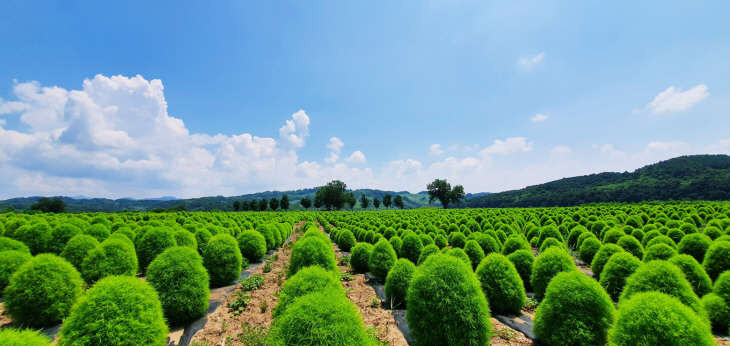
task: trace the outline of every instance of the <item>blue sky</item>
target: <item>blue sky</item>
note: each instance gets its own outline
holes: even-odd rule
[[[434,178],[445,178],[471,192],[510,190],[570,176],[609,171],[626,171],[683,154],[730,153],[730,66],[729,4],[722,2],[483,2],[411,1],[389,2],[131,2],[118,3],[22,1],[0,4],[0,175],[0,198],[39,195],[79,195],[116,198],[129,197],[233,195],[266,190],[308,188],[339,178],[351,187],[420,191]]]

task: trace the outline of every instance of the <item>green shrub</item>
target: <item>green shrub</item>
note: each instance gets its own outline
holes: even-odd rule
[[[448,255],[459,259],[464,263],[469,264],[467,265],[472,266],[471,260],[467,254],[460,248],[454,248],[452,249],[445,254],[449,254]]]
[[[690,345],[705,346],[715,345],[714,339],[707,324],[702,321],[691,309],[684,305],[677,298],[658,292],[647,292],[634,295],[630,299],[620,302],[615,324],[609,333],[609,340],[611,345],[622,346],[649,345],[684,346]]]
[[[14,238],[26,244],[30,250],[32,255],[36,255],[45,252],[52,238],[50,226],[46,223],[38,223],[22,230],[19,229]]]
[[[485,258],[485,254],[480,245],[474,240],[468,240],[464,248],[464,251],[469,258],[472,265],[472,270],[476,270],[476,268],[479,264]]]
[[[96,239],[89,235],[81,234],[72,238],[67,244],[60,256],[65,259],[70,263],[78,270],[80,271],[82,266],[83,260],[88,256],[89,252],[99,246],[99,243]]]
[[[272,325],[269,334],[271,344],[275,346],[292,345],[347,345],[360,346],[370,345],[374,342],[367,334],[362,319],[356,306],[342,294],[331,290],[311,293],[303,296],[288,306],[285,312],[278,317]]]
[[[157,291],[167,321],[172,325],[181,323],[190,322],[204,315],[209,305],[210,294],[208,273],[204,267],[202,259],[194,248],[177,246],[168,249],[154,259],[147,269],[147,282]]]
[[[609,295],[613,301],[618,302],[621,292],[622,292],[627,280],[643,263],[639,259],[627,252],[613,254],[605,265],[599,282]]]
[[[616,244],[620,238],[626,235],[623,230],[614,228],[609,230],[604,234],[603,239],[603,244]]]
[[[159,254],[163,253],[166,249],[177,246],[173,231],[167,228],[162,227],[158,228],[154,228],[145,234],[140,241],[137,248],[137,252],[139,265],[142,271],[145,272],[147,267]]]
[[[564,239],[562,235],[556,227],[552,226],[546,226],[541,230],[538,241],[537,247],[540,248],[545,240],[551,237],[554,238],[558,240],[562,243],[564,243]]]
[[[678,267],[665,261],[656,260],[645,264],[639,268],[627,279],[626,284],[618,302],[620,303],[629,299],[634,295],[638,293],[656,291],[664,293],[677,298],[684,304],[696,312],[700,312],[701,309],[698,298],[682,272]]]
[[[32,257],[29,253],[15,250],[8,250],[4,251],[0,251],[0,296],[2,296],[4,290],[8,285],[10,277],[24,264],[29,261]]]
[[[434,239],[429,236],[430,235],[424,234],[420,234],[419,237],[424,248],[425,247],[429,245],[435,244]]]
[[[532,273],[532,269],[534,264],[535,258],[531,251],[527,250],[519,250],[514,252],[506,257],[512,262],[516,269],[524,285],[526,291],[530,291],[532,287],[531,286],[530,281]]]
[[[707,227],[703,232],[703,234],[707,236],[713,240],[723,235],[723,233],[720,229],[713,227]]]
[[[356,272],[365,272],[369,271],[369,262],[372,250],[373,250],[373,245],[365,242],[361,242],[352,248],[350,262],[352,269]]]
[[[508,258],[500,254],[494,253],[487,256],[479,265],[476,270],[476,274],[480,282],[483,291],[485,295],[491,311],[497,314],[511,314],[520,315],[520,312],[526,301],[526,297],[524,285],[520,275],[514,265]]]
[[[539,250],[539,252],[543,252],[548,248],[553,247],[557,247],[563,249],[565,249],[565,244],[554,238],[550,237],[545,240],[542,244]]]
[[[395,229],[391,227],[387,227],[384,232],[383,234],[386,239],[386,240],[390,240],[392,237],[397,235],[397,233]]]
[[[194,235],[186,230],[178,230],[174,232],[174,236],[176,241],[177,246],[181,246],[190,247],[198,251],[198,246],[197,241]]]
[[[642,240],[642,245],[646,250],[649,241],[650,241],[656,237],[663,235],[657,230],[654,230],[646,232]]]
[[[730,270],[730,242],[715,242],[709,247],[702,263],[705,270],[712,280],[715,281],[723,271]]]
[[[578,247],[575,247],[579,250],[585,240],[589,238],[595,238],[600,244],[600,241],[596,235],[591,232],[583,232],[578,238],[576,245]]]
[[[671,247],[676,250],[677,247],[675,242],[670,238],[666,236],[657,236],[647,243],[646,247],[647,249],[653,245],[660,244],[665,244]]]
[[[405,235],[403,239],[403,243],[400,250],[400,257],[410,260],[413,264],[418,263],[418,259],[423,249],[423,245],[419,237],[412,233],[411,234]]]
[[[41,331],[25,330],[18,330],[9,328],[0,330],[0,343],[4,346],[46,346],[50,345],[50,340],[44,335],[39,332]]]
[[[263,258],[267,251],[267,245],[265,237],[259,232],[252,230],[245,230],[237,238],[238,245],[242,255],[245,258],[250,262],[256,262]]]
[[[134,277],[121,277],[113,276],[102,279],[82,296],[74,306],[71,314],[65,321],[61,329],[59,346],[89,346],[102,345],[135,346],[139,345],[162,346],[166,345],[168,330],[163,317],[163,312],[157,292],[148,284]]]
[[[420,254],[417,265],[419,265],[423,263],[430,256],[436,253],[440,253],[440,251],[438,247],[434,245],[428,245],[430,246],[426,246],[421,252],[421,256]]]
[[[530,251],[531,247],[529,243],[520,235],[510,235],[506,240],[502,249],[501,253],[506,256],[516,251],[522,250],[526,250]],[[485,254],[488,254],[486,250],[485,249]]]
[[[703,296],[700,302],[704,311],[706,312],[709,318],[712,329],[714,331],[721,334],[726,334],[730,325],[730,309],[724,299],[714,293],[710,293],[704,296]]]
[[[577,271],[558,273],[551,281],[544,298],[537,308],[533,325],[533,331],[538,339],[548,345],[604,345],[610,327],[614,319],[614,306],[609,296],[596,281]]]
[[[380,280],[384,281],[387,277],[387,275],[390,270],[395,264],[397,257],[395,251],[388,241],[381,239],[373,248],[370,258],[369,267],[371,274]],[[395,238],[394,236],[391,240]]]
[[[626,251],[630,253],[639,259],[642,259],[644,254],[644,250],[639,240],[632,236],[627,235],[622,237],[618,240],[617,245]]]
[[[269,224],[267,225],[274,239],[274,248],[276,248],[280,247],[285,239],[279,229],[273,224]]]
[[[677,250],[679,254],[686,254],[691,256],[695,258],[699,263],[703,262],[705,255],[711,244],[712,240],[708,237],[703,234],[698,233],[694,233],[686,236],[682,238],[678,245]]]
[[[632,236],[636,239],[641,243],[643,240],[645,234],[644,231],[637,229],[631,232],[631,236]],[[643,248],[643,245],[642,246]]]
[[[577,243],[579,236],[588,230],[581,226],[577,226],[571,230],[568,236],[567,246],[571,248],[577,248]]]
[[[673,256],[678,255],[676,251],[668,245],[663,243],[658,243],[660,244],[655,244],[647,248],[644,255],[643,262],[647,263],[655,260],[659,260],[666,261],[673,257]]]
[[[492,326],[490,320],[490,311],[478,279],[469,266],[456,258],[439,254],[435,254],[418,267],[411,281],[407,296],[408,306],[406,317],[412,335],[420,344],[431,345],[487,345],[490,340]]]
[[[136,239],[136,232],[134,232],[131,228],[127,227],[121,227],[112,233],[112,235],[117,234],[121,234],[125,236],[133,242],[133,244]]]
[[[267,224],[261,224],[256,227],[257,232],[264,236],[266,242],[267,250],[268,251],[275,249],[277,244],[276,240],[271,229]],[[314,230],[318,233],[322,233],[318,230]],[[308,230],[305,234],[310,232]]]
[[[334,272],[338,271],[337,263],[332,245],[326,238],[316,236],[302,237],[299,241],[295,242],[292,248],[290,264],[288,272],[288,278],[297,273],[300,269],[311,266],[320,266],[326,269]],[[317,230],[320,234],[325,235],[318,230]]]
[[[730,271],[722,273],[716,280],[714,287],[714,293],[716,294],[725,300],[725,302],[730,302]]]
[[[62,223],[51,232],[51,238],[48,245],[48,252],[58,255],[61,253],[70,239],[77,235],[82,234],[81,229],[69,223]]]
[[[395,236],[390,238],[389,242],[393,248],[399,258],[401,256],[400,254],[400,250],[402,246],[403,243],[402,238],[399,237],[399,236]]]
[[[667,237],[668,237],[674,241],[675,243],[679,243],[681,240],[685,235],[685,233],[678,229],[670,229],[667,233]]]
[[[615,244],[604,244],[596,254],[591,264],[592,271],[595,276],[596,280],[599,280],[603,268],[613,254],[624,252],[623,248]]]
[[[708,293],[712,292],[712,282],[702,266],[691,256],[687,255],[677,255],[669,259],[669,262],[677,266],[684,274],[697,296],[701,297]]]
[[[352,248],[356,245],[357,241],[351,231],[347,230],[343,230],[342,232],[338,234],[338,240],[337,244],[340,250],[346,252],[350,252]]]
[[[210,231],[204,228],[201,228],[196,231],[195,230],[194,237],[196,238],[196,242],[198,245],[198,250],[200,254],[204,253],[208,242],[213,236]]]
[[[439,234],[434,239],[434,244],[438,246],[440,250],[448,246],[448,242],[447,238],[443,235]]]
[[[395,264],[389,272],[386,278],[385,291],[387,297],[391,303],[391,307],[404,307],[407,303],[407,295],[409,286],[416,269],[416,266],[411,262],[404,258],[400,258]],[[438,253],[438,248],[434,245],[430,245],[425,248],[436,248],[436,252]]]
[[[114,275],[129,276],[135,276],[138,268],[138,261],[134,247],[131,243],[116,239],[108,239],[92,250],[88,254],[84,259],[81,266],[81,275],[85,282],[90,285],[105,277]]]
[[[593,259],[600,249],[601,249],[602,245],[598,239],[594,237],[592,237],[583,241],[580,247],[579,252],[579,259],[585,263],[588,264],[592,263]]]
[[[30,254],[30,249],[23,243],[17,240],[6,237],[0,237],[0,252],[3,251],[12,250],[24,252]]]
[[[230,235],[224,234],[220,234],[213,237],[209,242],[203,255],[203,264],[210,277],[210,285],[212,288],[226,286],[230,284],[240,277],[242,270],[243,258],[236,239]]]
[[[311,266],[302,269],[286,281],[282,287],[277,305],[272,312],[274,317],[278,317],[286,311],[287,306],[305,295],[315,292],[332,292],[337,295],[344,295],[343,288],[338,276],[333,272],[318,266]]]
[[[530,281],[534,291],[536,300],[541,301],[544,297],[548,284],[553,277],[559,273],[568,271],[577,270],[576,266],[569,254],[564,250],[552,247],[548,249],[543,253],[538,256],[534,263]]]
[[[452,247],[455,248],[463,248],[466,244],[466,237],[463,233],[459,232],[455,232],[451,234],[450,233],[450,237],[449,241]]]
[[[39,328],[58,324],[68,315],[72,307],[82,292],[82,283],[80,275],[74,267],[62,258],[51,254],[41,254],[28,261],[19,268],[15,272],[10,278],[9,283],[4,292],[5,301],[4,306],[5,310],[18,324],[35,328]]]
[[[93,225],[82,232],[93,237],[98,241],[102,242],[109,237],[111,233],[108,227],[102,223],[93,224]]]

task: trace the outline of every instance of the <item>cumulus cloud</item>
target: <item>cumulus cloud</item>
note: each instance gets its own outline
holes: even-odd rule
[[[645,108],[655,114],[675,112],[685,111],[709,96],[707,85],[702,84],[683,92],[680,89],[673,86],[662,92],[650,103]]]
[[[533,142],[527,142],[527,139],[524,137],[512,137],[505,140],[506,141],[499,140],[495,140],[493,145],[481,150],[479,154],[483,157],[488,156],[495,154],[509,154],[517,152],[528,152],[532,150]]]
[[[339,154],[341,153],[341,149],[344,145],[344,144],[340,139],[336,137],[331,137],[330,142],[327,146],[330,150],[330,156],[325,159],[325,162],[328,163],[332,164],[336,163],[339,159]]]
[[[351,156],[345,159],[347,162],[356,163],[362,163],[366,162],[366,159],[364,154],[360,151],[354,151]]]
[[[730,154],[730,139],[724,139],[722,140],[721,140],[716,144],[711,145],[706,148],[705,152],[709,154]]]
[[[522,68],[527,69],[538,66],[539,65],[543,62],[545,57],[545,53],[544,52],[533,56],[523,56],[519,58],[516,65]]]
[[[433,154],[436,155],[441,154],[445,151],[441,150],[441,145],[439,144],[434,144],[430,146],[430,149],[429,154]]]
[[[549,118],[548,117],[547,115],[539,114],[535,114],[537,115],[529,119],[533,120],[531,121],[538,122],[543,121]]]
[[[614,149],[613,144],[607,144],[603,146],[602,146],[600,150],[600,152],[608,155],[615,158],[618,157],[625,157],[627,153]]]
[[[569,154],[572,152],[571,149],[566,146],[555,146],[550,152],[551,155],[556,156],[560,156]]]

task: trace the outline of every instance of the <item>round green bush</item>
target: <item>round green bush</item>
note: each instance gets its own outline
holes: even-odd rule
[[[658,244],[665,244],[671,247],[676,250],[677,247],[675,242],[670,238],[666,236],[662,235],[663,236],[658,236],[649,241],[646,246],[647,249],[653,245]]]
[[[48,245],[48,252],[58,255],[61,253],[70,239],[77,235],[82,234],[81,229],[69,223],[62,223],[51,232],[51,238]]]
[[[0,251],[14,250],[24,252],[30,254],[30,249],[23,243],[17,240],[6,237],[0,237]]]
[[[464,248],[464,251],[469,258],[472,265],[472,270],[476,270],[476,268],[479,264],[485,258],[485,254],[480,245],[474,240],[468,240]]]
[[[451,234],[450,235],[450,245],[454,248],[463,248],[466,244],[466,237],[463,233],[459,232],[455,232]]]
[[[491,231],[492,234],[481,234],[475,239],[483,251],[485,255],[492,253],[500,253],[500,245],[496,239],[496,235],[493,236]]]
[[[564,239],[562,235],[558,229],[556,227],[552,226],[545,226],[541,231],[539,237],[537,247],[540,248],[545,240],[552,237],[558,240],[562,243],[564,243]]]
[[[695,258],[699,263],[703,262],[705,255],[711,244],[712,240],[708,237],[703,234],[698,233],[695,233],[684,236],[677,246],[677,250],[679,254],[686,254],[691,256]]]
[[[425,247],[429,245],[435,244],[434,239],[429,236],[430,235],[424,234],[420,234],[419,237],[422,243],[423,247]]]
[[[613,301],[618,302],[621,292],[622,292],[627,280],[643,263],[639,259],[627,252],[622,252],[612,255],[604,267],[599,282],[609,295]]]
[[[534,291],[536,300],[541,301],[544,297],[548,285],[551,279],[560,272],[566,272],[578,269],[570,255],[564,250],[552,247],[539,255],[535,261],[532,272],[530,281]]]
[[[83,261],[81,267],[81,273],[82,277],[87,284],[91,285],[104,277],[117,275],[126,276],[135,276],[138,268],[138,261],[134,247],[131,243],[116,239],[107,239],[97,247],[90,251]]]
[[[467,254],[460,248],[454,248],[449,251],[446,254],[450,256],[455,257],[459,259],[470,266],[472,266],[471,260]]]
[[[278,248],[282,245],[285,238],[278,227],[277,228],[274,224],[271,224],[267,225],[271,232],[274,239],[275,244],[274,248]]]
[[[399,236],[395,236],[390,238],[389,242],[395,251],[398,257],[400,257],[400,250],[402,246],[403,242],[401,237]]]
[[[448,246],[448,242],[447,238],[443,235],[439,234],[434,239],[434,244],[438,246],[440,250]]]
[[[196,242],[198,245],[198,250],[200,254],[204,253],[205,250],[208,242],[212,237],[213,236],[210,231],[204,228],[199,228],[201,229],[196,230],[194,234],[195,239],[196,237]],[[264,242],[265,244],[265,239]]]
[[[136,240],[136,232],[134,232],[131,228],[127,227],[119,227],[117,230],[112,233],[112,235],[117,234],[121,234],[125,236],[133,242]]]
[[[328,290],[306,294],[289,305],[284,313],[277,318],[272,325],[269,334],[271,345],[277,346],[290,345],[346,345],[363,346],[370,345],[374,342],[367,334],[362,319],[356,306],[345,296],[337,291]]]
[[[701,308],[698,297],[693,291],[691,286],[680,269],[676,266],[666,261],[656,260],[645,264],[639,268],[627,279],[626,284],[618,302],[620,303],[629,299],[634,295],[638,293],[656,291],[664,293],[677,298],[684,304],[696,312],[700,312]]]
[[[372,250],[373,250],[373,245],[365,242],[361,242],[352,248],[351,254],[350,261],[351,266],[355,272],[365,272],[369,271],[369,262]]]
[[[99,246],[99,243],[96,239],[89,235],[81,234],[72,238],[67,244],[60,256],[65,259],[74,266],[77,270],[81,270],[83,260],[88,256],[89,252]]]
[[[644,231],[637,229],[631,232],[631,236],[632,236],[637,239],[640,243],[642,242],[645,234]],[[643,245],[642,246],[643,248]]]
[[[50,226],[46,223],[38,223],[21,231],[15,233],[15,238],[27,245],[30,250],[32,255],[36,255],[45,252],[52,238]]]
[[[581,226],[577,226],[572,229],[568,235],[567,246],[571,248],[577,248],[577,241],[581,234],[588,231],[588,230]]]
[[[275,249],[277,244],[276,240],[272,231],[268,225],[264,224],[261,224],[256,227],[256,231],[262,235],[264,236],[266,242],[267,250],[268,251]],[[316,230],[317,233],[322,233],[318,231],[320,230]],[[305,232],[309,233],[310,231]]]
[[[237,238],[238,245],[242,255],[245,258],[250,262],[256,262],[263,258],[267,251],[267,246],[265,237],[259,232],[252,230],[245,230]]]
[[[4,292],[5,301],[4,306],[5,310],[18,324],[35,328],[40,328],[60,323],[69,313],[72,307],[82,292],[82,281],[79,273],[73,266],[62,258],[51,254],[41,254],[28,261],[19,268],[15,272],[10,278],[9,283]]]
[[[564,244],[558,240],[552,237],[550,237],[545,240],[542,244],[539,250],[539,252],[544,252],[547,248],[554,247],[565,249],[565,244]]]
[[[416,269],[416,266],[411,262],[404,258],[400,258],[392,268],[386,277],[385,290],[386,295],[391,304],[392,308],[405,308],[407,301],[407,295],[409,286]],[[438,253],[438,248],[434,245],[430,245],[425,248],[436,248],[436,252]]]
[[[715,227],[707,227],[703,232],[703,234],[707,236],[713,240],[723,235],[723,232],[719,229]]]
[[[681,240],[685,235],[685,233],[678,229],[670,229],[667,233],[667,237],[668,237],[674,241],[675,243],[679,243]]]
[[[677,266],[684,273],[686,278],[689,282],[695,293],[699,298],[711,292],[713,288],[711,279],[709,277],[702,266],[691,256],[687,255],[676,255],[669,259],[669,262]]]
[[[423,263],[430,256],[441,251],[437,246],[433,245],[428,245],[430,246],[426,246],[421,252],[421,256],[420,254],[417,265],[419,265]]]
[[[0,345],[7,346],[46,346],[50,345],[50,340],[44,335],[39,332],[41,331],[25,330],[18,330],[10,328],[0,330]]]
[[[511,235],[506,239],[503,247],[501,253],[506,256],[516,251],[522,250],[526,250],[530,251],[531,247],[529,243],[520,235]],[[485,254],[488,254],[486,250],[485,249]],[[493,242],[496,244],[496,241]],[[482,244],[480,241],[480,245]]]
[[[646,232],[642,240],[642,245],[646,250],[649,241],[650,241],[656,237],[663,235],[657,230],[654,230]]]
[[[108,227],[101,223],[97,223],[88,228],[83,231],[85,235],[86,234],[94,237],[97,241],[102,242],[109,237],[111,233]]]
[[[338,236],[338,242],[337,244],[340,250],[346,252],[350,252],[352,248],[356,245],[357,242],[352,232],[348,230],[343,230]]]
[[[476,269],[476,273],[490,308],[492,312],[503,315],[510,314],[520,315],[520,312],[526,301],[526,295],[524,285],[520,275],[514,265],[508,258],[501,254],[493,253],[484,258]]]
[[[226,286],[230,284],[240,277],[242,269],[243,258],[236,239],[230,235],[224,234],[220,234],[213,237],[209,242],[203,255],[203,264],[210,277],[210,285],[212,288]]]
[[[676,298],[660,292],[643,292],[635,295],[630,299],[620,302],[615,324],[609,333],[609,340],[611,345],[622,346],[651,345],[682,346],[705,346],[716,345],[708,324],[703,322],[691,309],[684,305]]]
[[[4,290],[8,285],[10,277],[24,264],[33,258],[29,253],[15,250],[7,250],[5,251],[0,251],[0,296],[2,296]]]
[[[702,297],[700,302],[704,311],[706,312],[709,318],[712,329],[714,331],[721,334],[726,334],[730,325],[730,308],[723,298],[714,293],[709,293]]]
[[[394,236],[398,235],[395,229],[391,227],[387,227],[384,232],[383,234],[386,239],[389,240]]]
[[[126,277],[111,276],[101,280],[83,295],[74,306],[71,314],[65,321],[61,329],[59,346],[89,346],[102,345],[135,346],[139,345],[162,346],[166,345],[168,330],[164,320],[162,307],[156,291],[147,283],[133,277]]]
[[[712,280],[714,281],[719,277],[721,273],[730,269],[730,242],[715,242],[709,247],[702,263],[705,270]]]
[[[647,248],[644,255],[643,262],[647,263],[655,260],[659,260],[666,261],[673,257],[673,256],[678,255],[676,251],[668,245],[663,243],[659,243],[651,246]]]
[[[614,306],[609,296],[596,281],[577,271],[561,272],[551,280],[544,298],[537,308],[533,324],[533,330],[537,339],[548,345],[604,345],[610,327],[614,319]]]
[[[282,287],[277,305],[272,312],[274,317],[277,317],[286,311],[287,306],[301,297],[311,293],[323,291],[328,292],[333,292],[339,295],[344,295],[343,288],[338,276],[334,273],[318,266],[311,266],[302,269],[286,281]]]
[[[583,232],[578,238],[576,245],[578,250],[579,250],[585,240],[589,238],[595,238],[600,244],[600,241],[596,235],[591,232]]]
[[[420,266],[416,270],[409,286],[407,299],[408,307],[406,318],[413,337],[419,344],[432,345],[487,345],[490,340],[492,326],[490,320],[490,310],[479,282],[471,267],[458,259],[451,256],[436,254],[431,256]]]
[[[334,272],[338,271],[337,263],[332,245],[325,237],[312,236],[308,237],[303,237],[295,243],[292,248],[290,264],[288,271],[288,278],[297,273],[300,269],[311,266],[320,266],[326,269]],[[320,234],[325,235],[318,230],[317,230]]]
[[[526,291],[531,291],[532,288],[530,282],[531,277],[532,273],[532,269],[534,264],[535,258],[531,251],[527,250],[519,250],[514,252],[506,257],[512,262],[516,269],[524,285]]]
[[[716,280],[714,286],[714,293],[723,298],[726,302],[730,302],[730,271],[726,271],[721,274]]]
[[[400,257],[410,260],[413,264],[418,263],[418,259],[423,249],[423,245],[419,237],[412,233],[404,236],[402,245],[400,251]]]
[[[630,253],[639,259],[642,259],[644,254],[644,250],[639,240],[634,237],[629,235],[624,235],[626,236],[621,237],[616,244],[626,251]]]
[[[168,228],[161,227],[157,228],[154,228],[145,234],[140,241],[137,248],[137,252],[139,265],[142,271],[145,272],[148,266],[159,254],[163,253],[166,249],[177,246],[173,231]]]
[[[605,232],[605,233],[603,237],[603,244],[616,244],[620,238],[626,235],[623,230],[615,228],[613,228]]]
[[[623,248],[615,244],[609,244],[604,244],[596,254],[591,264],[591,270],[595,276],[596,280],[600,280],[600,276],[606,263],[607,263],[611,256],[617,253],[624,252]]]
[[[369,267],[371,274],[378,279],[383,281],[386,280],[388,272],[394,266],[397,259],[395,251],[388,241],[381,239],[373,248],[370,256]],[[392,239],[397,237],[393,237]]]
[[[210,294],[208,273],[204,267],[202,259],[194,248],[176,246],[168,249],[154,259],[147,269],[147,280],[158,294],[167,321],[172,325],[181,323],[190,322],[204,315],[209,305]]]
[[[176,241],[177,246],[181,246],[190,247],[197,251],[198,247],[197,241],[193,233],[191,233],[186,230],[178,230],[174,232],[174,236]]]
[[[581,245],[579,251],[579,259],[585,263],[588,264],[592,263],[593,259],[600,249],[601,249],[602,245],[598,239],[594,237],[592,237],[583,241]]]

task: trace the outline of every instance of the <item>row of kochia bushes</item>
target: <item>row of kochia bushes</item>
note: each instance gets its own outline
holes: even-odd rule
[[[242,270],[251,261],[258,261],[270,250],[280,247],[293,230],[292,225],[306,215],[297,213],[292,219],[260,219],[258,214],[241,226],[254,228],[240,231],[237,227],[226,228],[212,215],[212,222],[189,223],[176,214],[159,215],[164,218],[125,222],[124,226],[114,227],[109,213],[85,218],[53,216],[26,219],[22,216],[0,217],[3,232],[0,242],[0,291],[5,299],[4,309],[20,327],[41,328],[63,322],[58,345],[165,345],[169,326],[190,322],[203,316],[208,307],[211,288],[229,285],[239,278]],[[47,345],[49,340],[30,330],[2,330],[0,340],[20,340],[15,345]],[[19,224],[18,218],[28,222],[16,228],[7,224]],[[193,215],[191,219],[206,220],[206,216]],[[145,282],[134,276],[144,272]]]
[[[540,302],[535,319],[535,333],[546,345],[601,345],[608,339],[616,345],[713,345],[711,327],[723,334],[727,333],[730,320],[730,237],[718,230],[730,221],[723,211],[699,226],[680,223],[681,234],[674,228],[663,229],[654,224],[597,226],[571,221],[559,228],[548,220],[545,225],[515,229],[501,224],[496,232],[491,227],[466,233],[451,226],[440,228],[431,223],[375,221],[373,215],[365,216],[369,222],[361,222],[355,214],[326,214],[322,219],[340,227],[331,229],[331,238],[343,251],[351,251],[351,265],[355,271],[368,271],[385,282],[386,293],[394,305],[408,308],[407,317],[415,338],[427,344],[455,344],[468,341],[458,337],[466,335],[480,345],[480,340],[487,340],[490,328],[474,322],[481,319],[479,294],[467,297],[464,304],[449,313],[444,306],[460,301],[448,293],[462,289],[475,279],[491,312],[499,314],[519,313],[525,302],[525,290],[533,290]],[[582,260],[591,265],[595,279],[579,272],[568,250],[579,248]],[[442,255],[460,260],[471,274],[455,274],[457,266],[446,261]],[[419,276],[419,272],[434,271],[441,267],[446,273]],[[489,218],[481,224],[501,223],[498,218]],[[435,296],[444,300],[429,305],[428,299]],[[531,251],[533,245],[541,254],[535,259]],[[432,258],[438,255],[440,264],[429,264]],[[473,336],[478,328],[484,335],[483,339]],[[595,250],[586,250],[589,243],[596,244]],[[432,320],[434,324],[423,323],[424,318]],[[443,325],[446,319],[455,323]]]

